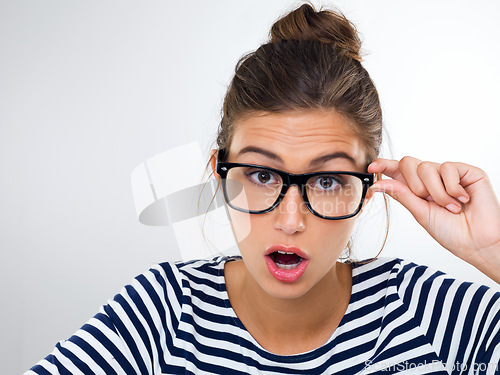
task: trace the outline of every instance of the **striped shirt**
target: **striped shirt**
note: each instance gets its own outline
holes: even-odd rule
[[[348,307],[338,327],[328,341],[320,347],[302,354],[277,356],[261,347],[245,328],[230,305],[224,278],[224,265],[229,258],[220,256],[213,259],[178,263],[163,263],[138,276],[69,339],[58,343],[53,352],[31,369],[27,374],[303,374],[498,374],[500,355],[500,293],[485,286],[451,279],[441,272],[396,258],[379,258],[368,264],[352,263],[352,292]]]

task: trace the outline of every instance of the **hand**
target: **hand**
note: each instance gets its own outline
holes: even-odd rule
[[[463,163],[453,162],[438,163],[424,162],[412,157],[405,157],[399,161],[379,158],[368,166],[368,173],[381,173],[391,178],[377,181],[370,189],[375,192],[385,192],[406,207],[430,235],[444,247],[460,258],[473,265],[495,281],[500,283],[500,205],[487,175],[480,169]]]

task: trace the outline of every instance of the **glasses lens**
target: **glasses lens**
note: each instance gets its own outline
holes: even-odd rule
[[[248,211],[264,211],[269,209],[277,200],[282,190],[283,182],[280,175],[267,169],[252,167],[233,167],[228,172],[224,184],[226,198],[231,206]],[[355,176],[340,173],[332,174],[326,173],[309,178],[305,186],[308,200],[313,211],[322,216],[333,218],[351,215],[356,212],[361,203],[363,192],[363,184],[361,179]],[[308,209],[302,204],[299,209]]]
[[[322,216],[331,217],[339,217],[352,214],[357,210],[361,202],[363,190],[363,185],[362,180],[354,176],[342,174],[325,174],[312,177],[308,181],[306,186],[308,199],[313,210]]]
[[[276,201],[280,193],[283,183],[280,175],[268,170],[252,167],[234,167],[229,170],[225,182],[225,188],[226,196],[230,204],[235,207],[246,210],[255,211],[261,211],[269,209]]]

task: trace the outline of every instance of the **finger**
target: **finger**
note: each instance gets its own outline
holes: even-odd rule
[[[429,197],[429,193],[418,176],[416,170],[421,161],[421,160],[412,157],[406,156],[401,159],[401,161],[378,158],[368,166],[368,172],[373,173],[382,173],[394,179],[406,184],[414,194],[421,198],[425,198]]]
[[[368,167],[368,173],[381,173],[393,179],[395,179],[401,182],[406,183],[399,169],[398,162],[397,160],[378,158],[371,163]]]
[[[377,192],[384,192],[400,203],[409,210],[418,222],[425,227],[429,218],[428,211],[429,213],[429,206],[431,203],[417,196],[411,191],[407,185],[399,181],[392,179],[387,179],[378,181],[370,187],[370,190]]]
[[[428,190],[418,174],[417,170],[423,162],[420,160],[409,156],[405,156],[400,160],[399,164],[399,168],[411,191],[416,195],[421,198],[427,198],[430,194]]]
[[[460,185],[464,188],[466,188],[481,181],[484,182],[488,182],[488,176],[484,171],[479,168],[464,163],[456,162],[451,163],[457,168],[459,174],[460,180]]]
[[[461,206],[459,202],[449,195],[445,188],[445,186],[440,173],[440,165],[435,163],[423,162],[418,166],[417,171],[418,175],[428,191],[433,201],[439,205],[446,208],[453,213],[459,213],[461,210]]]
[[[440,165],[440,173],[447,193],[451,196],[457,199],[463,203],[467,203],[470,197],[463,187],[460,183],[460,175],[457,163],[450,162],[446,162]]]

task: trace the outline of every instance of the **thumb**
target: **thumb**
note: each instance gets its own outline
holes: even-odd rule
[[[397,180],[391,179],[385,179],[378,181],[370,187],[370,190],[377,192],[382,192],[387,194],[407,208],[419,223],[425,227],[428,221],[429,206],[430,202],[417,196],[411,191],[407,185]]]

